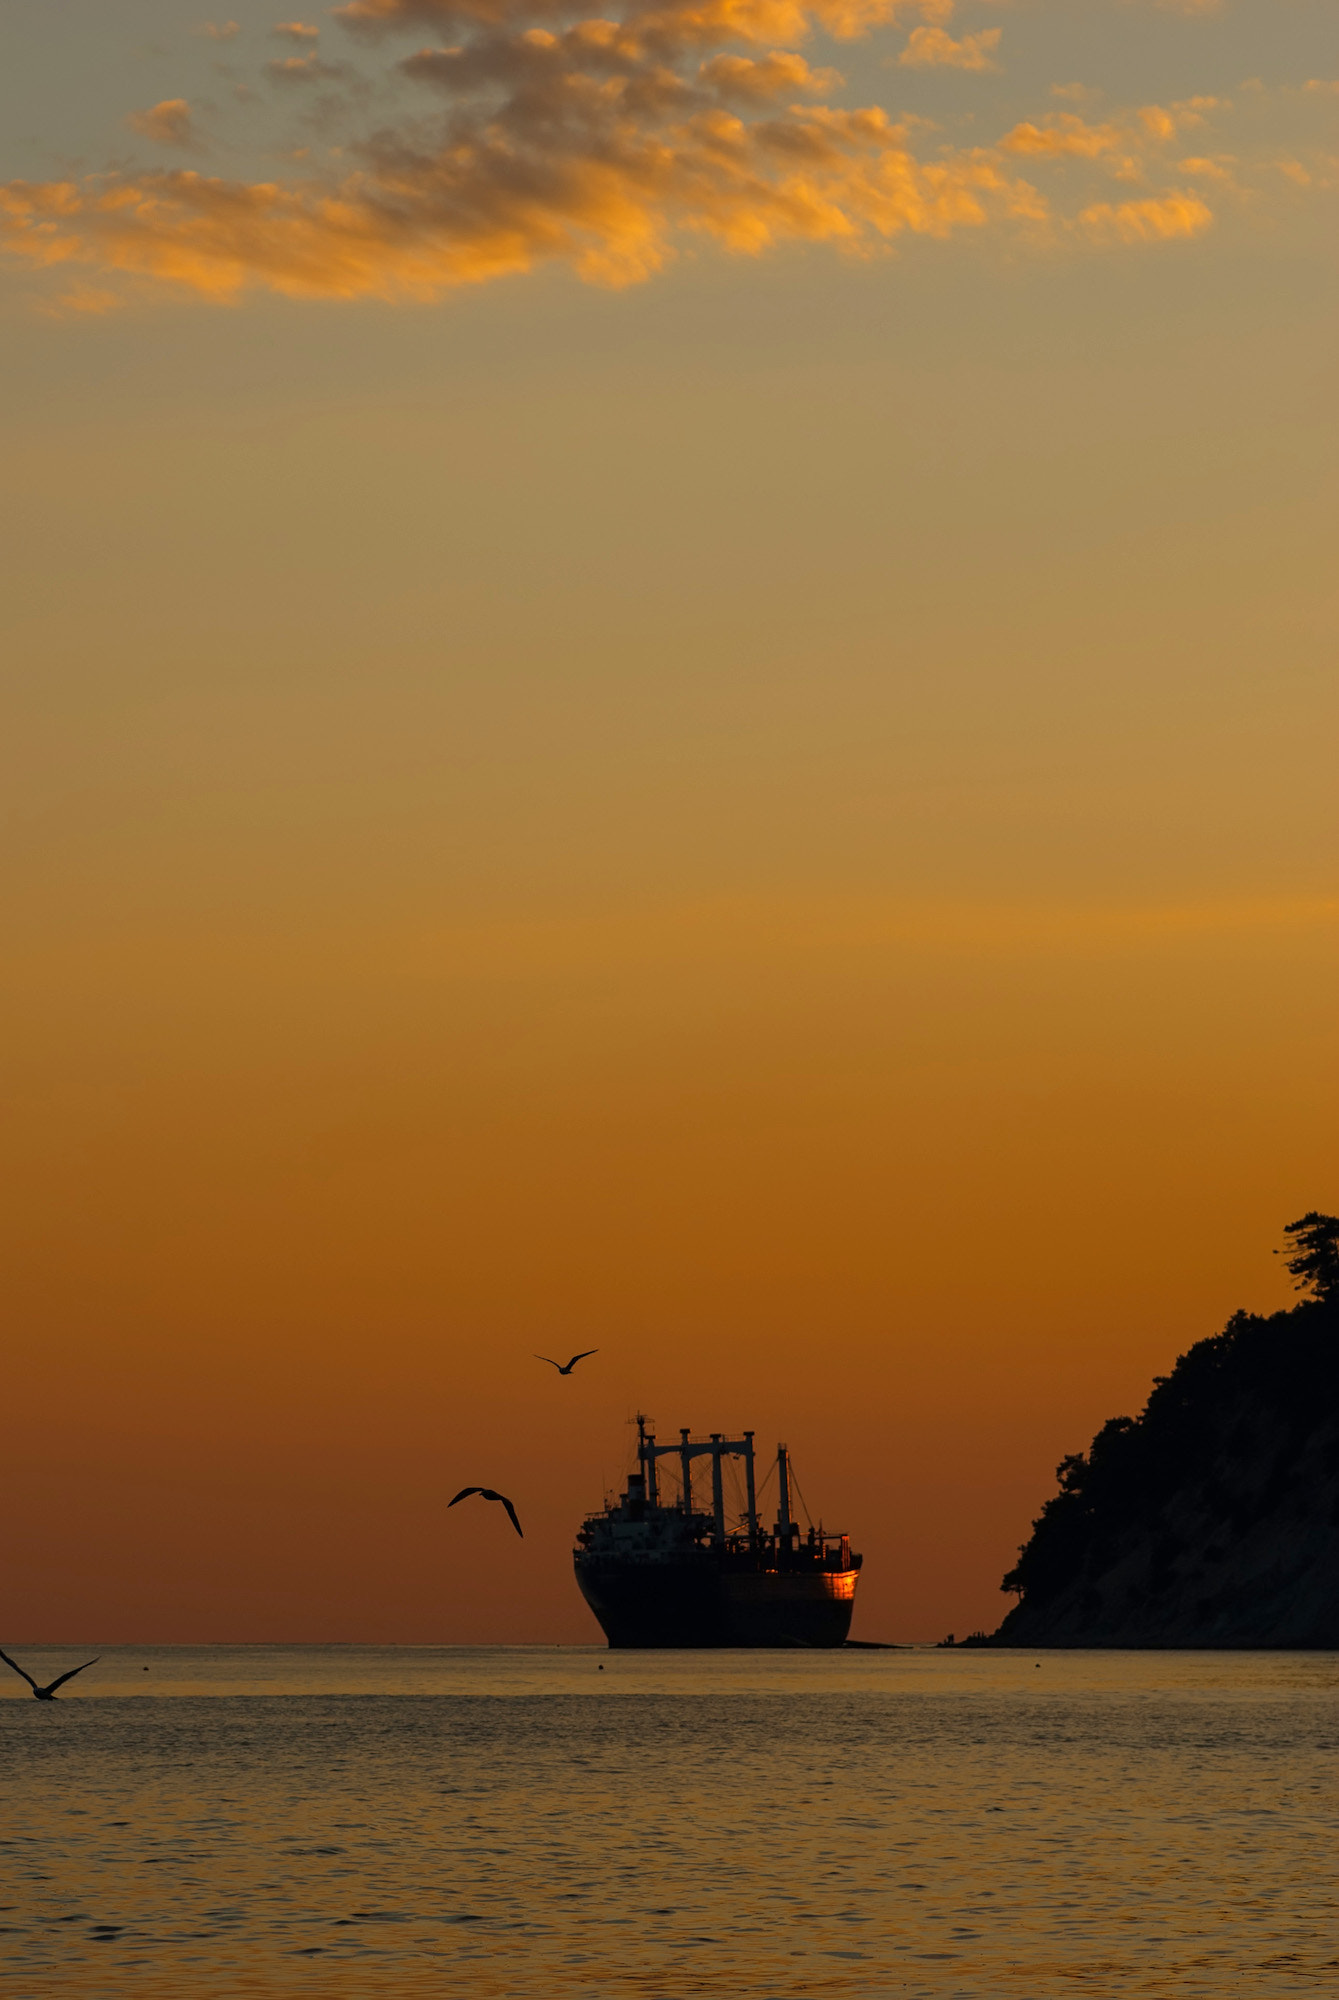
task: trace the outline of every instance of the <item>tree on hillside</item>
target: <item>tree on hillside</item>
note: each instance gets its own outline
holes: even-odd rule
[[[1295,1281],[1295,1288],[1321,1300],[1339,1299],[1339,1217],[1312,1211],[1285,1227],[1284,1232],[1290,1243],[1286,1255],[1286,1267]]]
[[[1339,1635],[1333,1573],[1339,1538],[1339,1217],[1312,1210],[1286,1227],[1281,1257],[1303,1299],[1266,1317],[1237,1311],[1219,1334],[1195,1342],[1155,1384],[1141,1415],[1113,1419],[1098,1431],[1087,1451],[1065,1456],[1057,1469],[1057,1485],[1001,1587],[1022,1599],[1000,1630],[1003,1643],[1063,1628],[1066,1642],[1127,1643],[1112,1632],[1140,1633],[1137,1643],[1159,1643],[1158,1630],[1206,1631],[1218,1645],[1226,1632],[1261,1633],[1260,1575],[1241,1553],[1274,1522],[1280,1537],[1279,1591],[1315,1572],[1327,1611],[1277,1629]],[[1232,1612],[1211,1602],[1218,1589],[1236,1593]]]

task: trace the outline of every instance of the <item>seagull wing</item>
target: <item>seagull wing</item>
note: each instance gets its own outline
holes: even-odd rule
[[[55,1691],[76,1675],[97,1662],[95,1659],[69,1670],[51,1683],[46,1690],[47,1694],[54,1695]]]
[[[597,1348],[573,1355],[567,1365],[567,1369],[571,1370],[580,1360],[598,1352]]]
[[[4,1660],[12,1669],[28,1682],[29,1686],[35,1690],[37,1685],[33,1678],[9,1656],[0,1650],[0,1660]]]
[[[465,1498],[476,1494],[480,1494],[485,1490],[475,1486],[467,1486],[459,1491],[447,1505],[452,1507]]]
[[[551,1358],[535,1353],[534,1358],[539,1358],[544,1360],[554,1367],[561,1373],[563,1372],[561,1364]]]
[[[508,1497],[494,1489],[478,1487],[469,1487],[456,1496],[457,1500],[465,1497],[470,1494],[476,1494],[488,1501],[497,1502],[503,1505],[518,1535],[523,1536],[523,1532],[512,1502]]]

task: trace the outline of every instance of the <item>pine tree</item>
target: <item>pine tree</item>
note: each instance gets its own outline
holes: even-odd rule
[[[1322,1301],[1339,1297],[1339,1217],[1312,1211],[1285,1227],[1285,1236],[1290,1239],[1285,1266],[1296,1282],[1294,1288]]]

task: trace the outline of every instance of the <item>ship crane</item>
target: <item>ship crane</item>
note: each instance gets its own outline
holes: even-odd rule
[[[687,1427],[680,1430],[680,1443],[660,1446],[647,1426],[648,1420],[638,1413],[638,1456],[649,1504],[659,1506],[657,1460],[675,1455],[679,1459],[685,1514],[692,1513],[692,1460],[710,1456],[712,1464],[713,1541],[723,1547],[727,1539],[722,1462],[727,1457],[743,1458],[745,1466],[747,1531],[751,1545],[756,1543],[759,1531],[756,1505],[754,1433],[748,1430],[739,1441],[727,1439],[715,1432],[708,1441],[693,1442]]]

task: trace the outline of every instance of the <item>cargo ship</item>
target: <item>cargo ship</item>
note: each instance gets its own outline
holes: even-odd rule
[[[638,1416],[638,1463],[622,1495],[586,1518],[576,1538],[574,1564],[577,1583],[612,1648],[838,1648],[847,1641],[862,1558],[851,1550],[849,1535],[826,1533],[821,1522],[802,1531],[792,1512],[793,1475],[787,1446],[776,1448],[777,1513],[770,1532],[759,1524],[753,1436],[695,1438],[685,1429],[674,1444],[659,1444],[647,1418]],[[745,1507],[732,1521],[726,1518],[724,1461],[743,1460]],[[694,1490],[694,1463],[710,1459],[711,1506],[700,1509]],[[678,1491],[662,1499],[660,1469],[662,1460],[674,1460]]]

